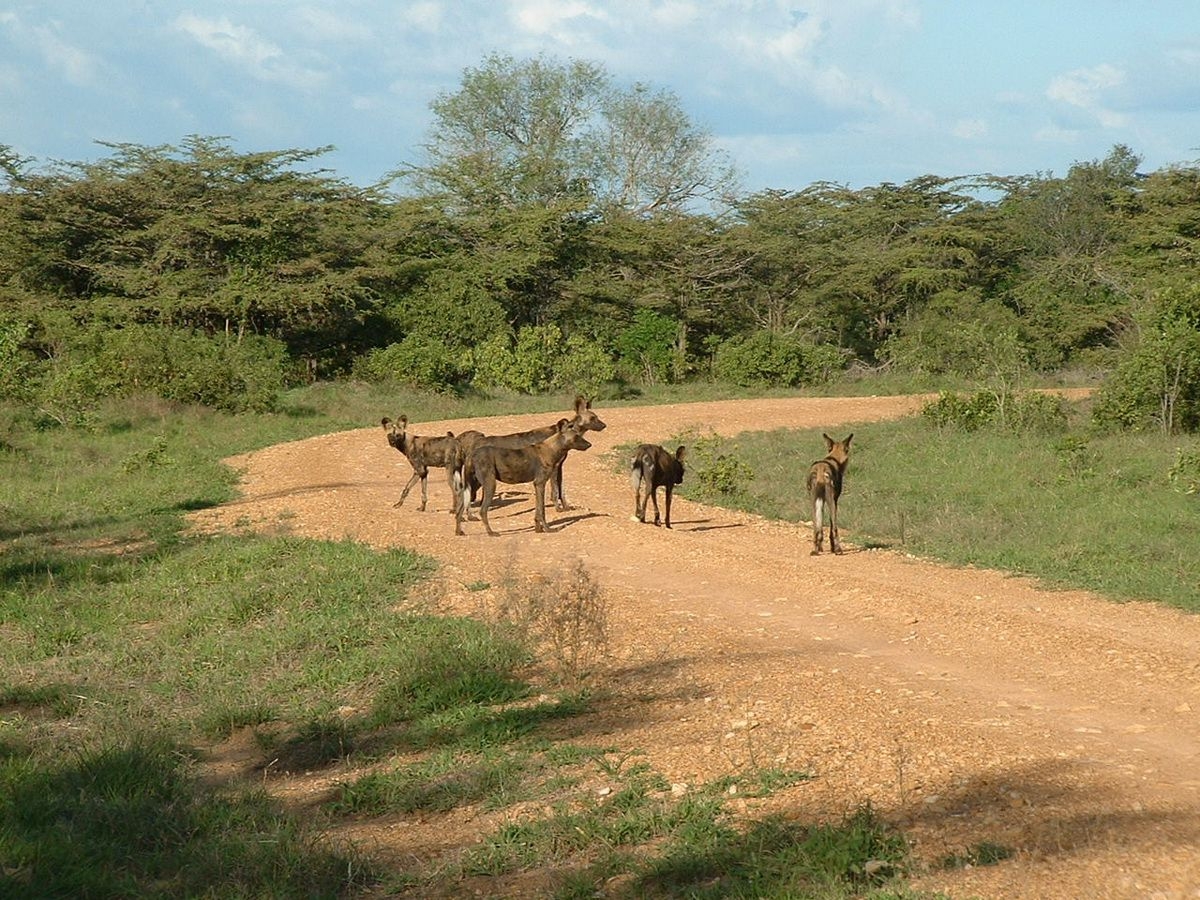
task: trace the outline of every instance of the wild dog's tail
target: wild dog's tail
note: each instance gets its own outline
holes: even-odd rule
[[[655,465],[653,454],[644,449],[639,449],[635,454],[631,462],[630,485],[635,492],[639,490],[643,483],[652,484]]]

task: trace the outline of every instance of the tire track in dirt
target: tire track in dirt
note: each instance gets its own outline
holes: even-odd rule
[[[549,515],[551,534],[533,534],[531,489],[512,489],[491,518],[501,537],[490,540],[476,521],[455,539],[445,482],[431,475],[429,512],[391,508],[411,470],[375,426],[272,447],[229,461],[243,473],[241,499],[195,516],[201,528],[279,527],[310,536],[407,547],[439,559],[448,602],[471,608],[505,569],[546,573],[580,559],[610,599],[613,653],[609,677],[617,698],[587,723],[597,740],[638,748],[674,783],[697,783],[745,766],[780,765],[808,770],[815,778],[762,801],[737,801],[750,812],[829,820],[867,802],[913,837],[916,857],[927,864],[985,841],[1014,849],[1016,856],[996,866],[929,872],[917,885],[963,897],[1200,897],[1200,618],[1144,603],[1115,604],[1083,592],[1042,590],[1028,580],[910,558],[899,552],[855,549],[851,530],[846,555],[811,557],[809,528],[708,507],[676,497],[672,532],[631,522],[632,493],[612,454],[618,445],[662,441],[689,428],[726,434],[783,427],[838,427],[911,413],[923,397],[760,400],[599,409],[609,429],[588,435],[594,449],[568,457],[564,488],[575,509]],[[552,420],[545,414],[415,424],[418,435],[475,427],[496,434]],[[855,454],[870,453],[870,426],[856,427]],[[845,499],[853,505],[854,462],[852,457]]]

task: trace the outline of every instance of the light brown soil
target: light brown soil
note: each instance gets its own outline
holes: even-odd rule
[[[696,784],[745,767],[775,765],[812,772],[813,780],[741,806],[756,816],[770,810],[804,821],[837,819],[865,802],[904,829],[926,871],[914,885],[960,898],[1200,898],[1200,618],[1145,603],[1117,604],[1083,592],[1049,592],[1024,579],[916,559],[899,552],[859,549],[850,531],[845,555],[811,557],[809,528],[676,500],[671,531],[633,522],[628,478],[614,468],[613,448],[633,442],[665,440],[687,428],[725,434],[782,427],[841,427],[913,412],[919,397],[739,401],[598,410],[610,427],[566,463],[565,492],[575,509],[548,513],[552,533],[533,534],[529,486],[513,490],[491,518],[501,537],[489,539],[478,522],[467,523],[467,537],[454,537],[448,490],[438,470],[430,479],[429,512],[418,512],[419,488],[400,510],[392,507],[411,471],[377,426],[282,445],[230,460],[243,474],[243,499],[196,516],[202,527],[285,527],[302,535],[406,547],[437,558],[449,601],[473,602],[472,590],[510,567],[537,573],[581,560],[608,596],[613,622],[610,679],[619,700],[594,717],[592,741],[646,751],[644,759],[675,784]],[[380,854],[400,860],[473,841],[495,822],[470,809],[442,817],[413,817],[349,832]],[[474,427],[492,433],[526,429],[555,417],[530,415],[418,424],[420,435]],[[940,870],[937,861],[983,842],[1013,848],[1017,855],[996,866]],[[857,425],[854,453],[871,453],[871,428]],[[317,779],[278,786],[301,795],[329,785]],[[853,504],[855,461],[851,458],[846,503]],[[803,490],[799,476],[783,490]]]

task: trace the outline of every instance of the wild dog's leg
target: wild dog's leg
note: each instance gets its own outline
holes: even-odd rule
[[[671,529],[671,511],[673,491],[673,484],[669,483],[664,486],[665,496],[665,528]]]
[[[654,524],[656,527],[661,525],[661,520],[659,507],[657,497],[659,486],[654,484],[652,479],[649,479],[649,490],[650,498],[652,502],[654,510]]]
[[[839,538],[837,519],[838,495],[831,490],[831,495],[828,502],[830,519],[830,544],[832,552],[839,554],[843,553]]]
[[[426,511],[427,505],[428,481],[428,470],[426,469],[422,474],[420,479],[421,489],[421,504],[418,511]]]
[[[644,523],[646,502],[648,498],[645,492],[648,482],[645,468],[643,464],[643,458],[639,452],[632,460],[630,480],[634,493],[635,508],[634,517],[637,521]]]
[[[551,497],[555,502],[557,511],[565,511],[571,508],[565,499],[562,487],[563,477],[563,462],[556,467],[551,483],[552,490]]]
[[[402,492],[400,498],[393,506],[393,508],[398,508],[402,506],[406,498],[413,487],[419,479],[423,480],[423,477],[419,469],[414,468],[413,473]]]
[[[547,483],[547,479],[539,479],[534,482],[535,498],[535,522],[534,529],[536,533],[544,533],[548,530],[545,517],[545,499]],[[553,472],[550,477],[553,478]]]
[[[496,488],[496,479],[492,477],[485,477],[482,486],[482,497],[480,505],[480,517],[489,536],[497,536],[497,534],[491,527],[489,522],[487,513],[495,494]]]
[[[634,494],[634,512],[633,519],[640,522],[644,522],[644,505],[642,501],[642,489],[641,468],[635,460],[631,473],[631,484]]]
[[[823,548],[823,526],[824,508],[823,487],[817,484],[813,494],[813,555],[821,554]]]
[[[462,525],[466,506],[467,492],[460,489],[460,493],[456,494],[455,508],[453,512],[455,520],[455,535],[460,536],[466,535]]]

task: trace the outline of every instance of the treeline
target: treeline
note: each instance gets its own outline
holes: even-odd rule
[[[817,385],[851,366],[1010,383],[1023,373],[1084,367],[1108,374],[1098,414],[1118,426],[1196,429],[1200,419],[1200,167],[1183,163],[1143,175],[1131,149],[1117,145],[1105,159],[1076,163],[1064,176],[928,177],[856,190],[831,183],[739,196],[721,157],[664,92],[614,90],[599,70],[496,58],[466,75],[461,92],[436,99],[429,165],[401,170],[373,188],[357,187],[318,165],[324,149],[239,153],[224,139],[191,136],[179,146],[106,145],[110,154],[99,162],[38,165],[0,145],[0,394],[30,403],[68,423],[101,397],[139,392],[234,409],[269,409],[283,386],[318,378],[396,379],[431,388],[496,387],[531,392],[570,388],[593,393],[608,383],[666,382],[700,378],[769,385]],[[583,75],[594,100],[574,120],[560,107],[581,101]],[[652,161],[630,176],[632,159]],[[559,115],[545,114],[548,94]]]

